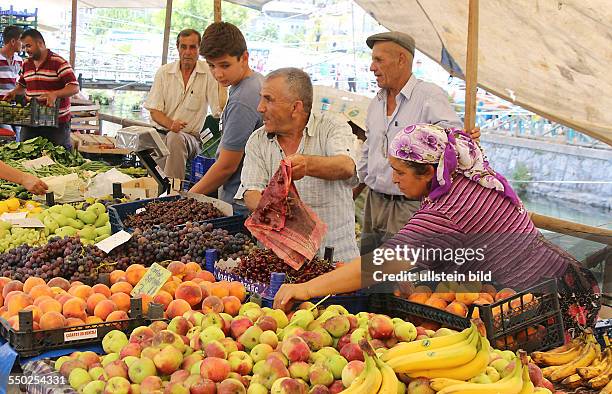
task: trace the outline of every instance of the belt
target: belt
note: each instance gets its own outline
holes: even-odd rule
[[[377,192],[372,190],[372,192],[383,198],[387,200],[394,201],[413,201],[402,195],[393,195]]]

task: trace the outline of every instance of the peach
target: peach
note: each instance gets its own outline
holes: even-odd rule
[[[443,300],[432,295],[425,303],[427,305],[440,309],[444,310],[447,306],[447,302]],[[456,295],[458,296],[458,292]]]
[[[421,327],[425,329],[426,330],[430,330],[437,331],[441,326],[439,323],[431,321],[425,321],[421,323]]]
[[[87,307],[87,311],[89,315],[93,315],[95,307],[101,302],[108,299],[103,294],[99,293],[94,293],[87,298],[86,303]]]
[[[54,293],[54,297],[58,295],[64,294],[68,294],[67,291],[59,287],[57,287],[53,286],[55,287],[50,287],[53,293]]]
[[[98,283],[92,287],[92,289],[94,292],[95,293],[103,294],[106,298],[109,298],[112,294],[109,287],[104,284]]]
[[[14,315],[7,319],[7,322],[9,326],[13,329],[17,331],[19,331],[19,317],[16,315]]]
[[[47,282],[47,284],[50,288],[57,287],[58,287],[66,291],[68,291],[70,287],[70,283],[67,279],[60,277],[54,277]]]
[[[125,281],[126,275],[125,271],[121,270],[115,270],[111,272],[109,276],[109,281],[111,285],[112,285],[118,282],[123,278]]]
[[[56,294],[55,299],[63,305],[64,303],[70,299],[74,298],[76,298],[68,293],[64,293],[66,294],[57,295]]]
[[[73,281],[72,283],[71,281],[70,287],[74,287],[76,286],[83,285],[84,283],[80,281]]]
[[[489,294],[493,299],[497,293],[497,291],[495,287],[493,285],[489,284],[484,284],[481,289],[481,293],[485,293]]]
[[[153,298],[153,302],[157,304],[160,304],[164,306],[164,310],[166,310],[168,306],[173,299],[173,296],[168,292],[164,290],[160,290]]]
[[[110,300],[114,302],[116,305],[118,310],[123,310],[121,311],[129,312],[131,305],[130,297],[129,295],[125,293],[120,292],[111,295]]]
[[[191,310],[190,304],[186,301],[182,299],[176,299],[171,301],[167,308],[166,312],[169,318],[171,319],[178,316],[182,316],[187,311]]]
[[[68,292],[73,295],[73,296],[78,297],[85,301],[88,297],[94,293],[93,289],[90,286],[86,285],[77,285],[79,286],[74,286],[70,288]]]
[[[134,264],[132,265],[131,265],[126,269],[125,274],[127,282],[134,286],[137,284],[147,271],[147,270],[143,265],[139,264]]]
[[[419,285],[421,286],[417,286],[414,290],[413,293],[424,293],[429,294],[430,297],[432,293],[432,289],[425,285]]]
[[[114,311],[109,314],[105,320],[107,322],[125,320],[129,319],[129,318],[128,314],[124,311]]]
[[[409,295],[407,299],[412,302],[416,303],[425,304],[429,298],[429,294],[427,293],[413,293]]]
[[[43,285],[37,285],[31,288],[28,294],[33,298],[31,299],[35,299],[39,297],[46,296],[52,297],[55,295],[49,286],[48,287],[46,283],[41,284]]]
[[[467,288],[463,286],[459,286],[455,295],[455,300],[464,304],[469,307],[474,301],[478,299],[480,295],[480,293],[470,292]]]
[[[465,317],[466,317],[468,313],[468,309],[466,305],[462,303],[457,301],[453,301],[444,309],[449,312],[458,316]]]
[[[221,298],[229,295],[229,282],[225,281],[219,281],[221,282],[216,282],[212,284],[211,289],[211,295],[217,296],[217,297]]]
[[[33,305],[29,305],[22,310],[26,311],[30,310],[32,311],[33,321],[38,322],[40,321],[40,316],[41,318],[42,313],[41,309],[38,307]]]
[[[50,300],[50,299],[52,300],[54,296],[43,295],[43,296],[38,297],[33,300],[33,305],[38,306],[44,301]]]
[[[174,297],[176,291],[178,287],[181,282],[180,281],[175,281],[173,276],[163,285],[161,290],[163,290],[167,292]]]
[[[66,319],[66,326],[68,327],[81,326],[85,325],[85,321],[78,318],[71,317]]]
[[[132,291],[133,287],[129,282],[117,282],[111,286],[110,290],[112,294],[121,293],[129,294]]]
[[[3,288],[2,295],[6,301],[6,296],[12,291],[22,291],[23,289],[23,284],[21,281],[17,280],[11,280],[11,281],[5,284]]]
[[[243,284],[239,282],[235,281],[233,281],[229,283],[229,295],[237,297],[241,303],[245,301],[246,295],[246,290]]]
[[[88,316],[86,319],[85,323],[88,324],[96,324],[104,322],[100,317],[96,316]]]
[[[488,302],[489,304],[494,302],[494,297],[489,294],[490,293],[485,292],[481,292],[479,295],[478,301],[479,300],[484,300]],[[477,301],[473,302],[476,303],[476,302]]]
[[[67,318],[72,317],[78,318],[84,321],[86,318],[86,303],[80,298],[75,297],[68,300],[63,304],[62,311],[63,315]]]
[[[23,286],[22,290],[26,293],[30,293],[31,289],[38,285],[46,285],[46,282],[42,279],[38,277],[28,277],[23,284]]]
[[[211,272],[204,270],[198,272],[197,277],[202,278],[203,280],[211,282],[211,283],[216,281],[215,277],[214,276]]]
[[[480,312],[478,307],[474,307],[471,318],[474,319],[480,318]]]
[[[527,293],[527,294],[521,296],[515,299],[510,302],[510,306],[513,308],[519,308],[523,306],[523,307],[532,302],[533,302],[534,298],[532,294],[531,293]]]
[[[219,297],[212,295],[205,298],[202,303],[202,309],[204,313],[206,313],[212,311],[218,313],[220,313],[224,311],[224,306],[223,302]]]
[[[11,279],[7,277],[4,276],[0,277],[0,294],[5,284],[11,281]]]
[[[222,298],[223,306],[223,311],[228,314],[232,316],[236,316],[239,312],[241,306],[241,302],[239,298],[235,296],[231,295]]]
[[[117,306],[114,302],[110,300],[105,299],[96,304],[94,308],[93,314],[103,320],[106,320],[109,314],[117,310]]]
[[[187,262],[189,263],[185,264],[185,272],[190,272],[197,273],[201,271],[202,271],[202,269],[200,265],[196,262]]]
[[[45,330],[62,328],[66,325],[66,320],[64,316],[60,313],[54,311],[50,311],[43,314],[40,319],[39,323],[40,329]]]
[[[168,264],[167,269],[171,272],[173,276],[181,277],[185,274],[186,266],[185,264],[179,261],[173,261]]]
[[[517,293],[512,289],[510,288],[505,288],[501,290],[495,295],[495,302],[505,299]]]
[[[227,360],[215,357],[208,357],[201,361],[203,362],[200,365],[200,373],[203,378],[212,380],[214,382],[220,382],[226,379],[229,374],[231,369],[228,361]]]
[[[183,281],[192,281],[195,279],[201,280],[200,278],[196,278],[196,272],[193,272],[189,271],[184,274],[182,278]]]
[[[202,301],[202,291],[199,285],[194,282],[188,281],[180,284],[176,290],[175,294],[175,298],[184,300],[188,302],[190,306],[194,306]]]
[[[450,285],[448,283],[444,282],[440,282],[437,286],[434,293],[436,297],[444,300],[448,303],[450,303],[455,300],[455,293],[450,289]]]
[[[206,281],[205,281],[201,279],[199,280],[201,281],[197,282],[200,287],[202,291],[202,298],[204,299],[209,296],[211,295],[212,289],[212,282]]]
[[[9,299],[5,300],[8,304],[8,312],[12,314],[17,314],[21,310],[30,305],[32,305],[32,298],[28,294],[22,293],[12,295]]]

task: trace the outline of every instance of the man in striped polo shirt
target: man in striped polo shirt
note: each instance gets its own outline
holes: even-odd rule
[[[14,89],[22,67],[23,60],[17,53],[21,51],[22,45],[19,37],[23,31],[19,26],[12,25],[6,27],[2,33],[4,45],[0,50],[0,95],[3,95]],[[17,135],[18,131],[18,127],[9,125],[0,124],[0,128],[13,130]]]
[[[55,105],[56,99],[60,99],[59,110],[58,127],[23,127],[21,133],[21,139],[25,140],[41,136],[55,144],[70,148],[70,97],[79,92],[79,86],[71,66],[67,61],[47,48],[43,37],[40,32],[35,29],[28,29],[21,34],[21,40],[29,57],[23,64],[23,71],[16,87],[6,95],[6,99],[11,99],[18,95],[26,94],[29,99],[34,98],[49,106]]]

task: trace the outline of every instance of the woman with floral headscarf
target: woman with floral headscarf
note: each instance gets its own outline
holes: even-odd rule
[[[565,325],[567,329],[593,325],[600,306],[597,284],[590,272],[582,267],[573,257],[544,239],[530,219],[521,202],[504,177],[491,169],[480,148],[472,138],[462,130],[441,128],[433,125],[419,124],[409,126],[397,134],[389,147],[389,163],[393,170],[393,181],[407,198],[421,199],[421,206],[403,229],[372,254],[358,259],[338,269],[303,284],[283,285],[275,297],[275,307],[288,308],[294,299],[304,300],[329,294],[351,292],[380,280],[382,273],[406,272],[415,265],[419,268],[447,274],[491,273],[491,279],[501,285],[519,290],[525,289],[547,278],[558,278],[562,307],[565,313]],[[420,248],[422,253],[406,254],[407,247],[417,253]],[[475,252],[471,257],[466,254],[466,249]],[[430,258],[429,251],[440,251],[434,254]]]

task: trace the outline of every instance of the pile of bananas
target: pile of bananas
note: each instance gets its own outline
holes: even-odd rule
[[[602,394],[612,394],[612,349],[609,347],[602,351],[591,331],[587,331],[580,337],[563,346],[546,352],[534,352],[531,357],[538,365],[547,366],[541,370],[544,377],[554,382],[558,382],[569,388],[586,387],[596,390],[601,390]]]
[[[552,393],[549,389],[542,387],[535,387],[530,378],[528,364],[528,359],[527,354],[523,351],[519,351],[519,356],[513,360],[513,368],[511,373],[496,382],[487,384],[482,384],[470,382],[464,382],[459,380],[444,378],[438,378],[432,379],[430,384],[431,388],[438,392],[438,394],[488,394],[492,393],[503,394],[526,394],[539,393],[537,394]]]
[[[454,334],[398,344],[381,355],[381,359],[385,362],[397,373],[405,374],[411,378],[421,377],[432,378],[448,378],[466,381],[484,372],[488,364],[490,348],[488,339],[480,334],[476,325],[472,324],[469,328]]]
[[[379,358],[367,340],[363,339],[358,343],[363,351],[365,360],[365,365],[363,370],[355,379],[350,386],[340,393],[344,394],[394,394],[406,392],[404,383],[400,382],[396,374],[393,369]]]

